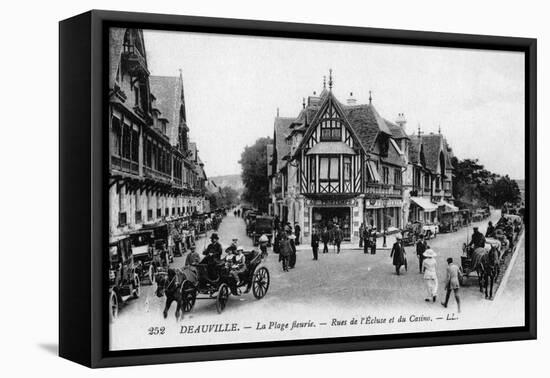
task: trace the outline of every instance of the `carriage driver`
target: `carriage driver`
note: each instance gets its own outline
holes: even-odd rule
[[[212,233],[210,238],[211,242],[208,246],[203,252],[204,257],[201,264],[207,264],[207,271],[209,278],[213,279],[217,275],[216,270],[216,266],[219,262],[221,260],[222,250],[221,244],[219,242],[219,238],[217,233]]]
[[[474,230],[472,236],[471,242],[468,244],[471,246],[473,245],[474,248],[484,248],[486,243],[485,236],[480,232],[478,227],[477,226],[472,229]]]

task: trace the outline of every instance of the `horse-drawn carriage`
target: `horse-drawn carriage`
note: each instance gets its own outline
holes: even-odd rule
[[[455,231],[462,227],[462,223],[460,213],[456,211],[445,212],[441,213],[440,217],[439,232],[444,233],[454,232]]]
[[[183,278],[181,282],[169,278],[169,273],[162,277],[157,279],[157,295],[161,296],[165,294],[167,298],[167,304],[164,314],[166,315],[171,302],[177,297],[179,301],[175,317],[179,317],[179,308],[183,313],[192,311],[196,300],[207,299],[212,299],[216,301],[216,308],[219,314],[224,310],[230,295],[241,295],[241,289],[246,287],[244,293],[251,291],[256,299],[262,299],[268,291],[270,283],[270,275],[268,269],[261,264],[263,260],[267,255],[254,250],[245,253],[245,270],[239,274],[239,282],[236,282],[227,265],[223,260],[210,265],[203,262],[193,266],[188,266],[183,269],[188,270],[191,274],[182,274]]]
[[[493,294],[493,287],[500,274],[500,268],[501,258],[504,254],[502,244],[499,240],[492,238],[486,238],[486,243],[484,247],[477,247],[464,243],[462,248],[463,254],[461,257],[461,267],[460,284],[463,285],[468,277],[472,277],[473,272],[478,279],[479,287],[481,293],[485,288],[485,298],[492,298]]]
[[[130,237],[125,236],[111,238],[109,246],[109,260],[110,264],[109,271],[109,318],[112,323],[117,317],[120,306],[131,298],[138,298],[141,292],[140,279],[135,269],[131,241]]]

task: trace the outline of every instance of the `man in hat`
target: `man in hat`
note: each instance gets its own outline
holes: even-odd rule
[[[400,275],[400,270],[401,266],[405,265],[406,267],[406,261],[405,252],[403,248],[401,243],[401,239],[399,235],[398,236],[397,234],[395,243],[394,243],[390,254],[390,258],[393,258],[393,265],[395,266],[395,270],[397,275]]]
[[[321,234],[321,240],[323,244],[323,254],[328,253],[328,244],[330,240],[330,234],[327,228],[328,227],[324,227],[323,231]]]
[[[211,237],[210,235],[211,242],[208,246],[203,252],[204,257],[202,263],[207,265],[207,271],[209,278],[213,279],[217,276],[216,265],[220,262],[222,254],[222,247],[219,242],[219,238],[217,233],[212,233]]]
[[[479,233],[479,229],[477,226],[473,228],[473,232],[471,241],[468,245],[473,245],[474,248],[484,248],[486,243],[485,242],[485,237],[480,231]]]
[[[291,248],[291,252],[289,256],[289,268],[292,269],[295,267],[296,261],[296,246],[295,242],[296,238],[295,235],[291,234],[288,237],[290,246]]]
[[[372,255],[376,254],[377,242],[377,229],[373,225],[370,231],[370,240],[371,253]]]
[[[288,267],[289,257],[292,251],[292,250],[288,236],[286,233],[282,232],[281,235],[279,242],[279,259],[282,263],[282,267],[284,272],[289,272]]]
[[[320,240],[317,228],[314,228],[313,231],[311,238],[311,244],[313,255],[313,260],[318,260],[318,254],[319,244],[319,240]]]
[[[241,284],[239,274],[243,273],[246,269],[245,260],[245,256],[243,253],[244,249],[242,246],[238,246],[234,255],[232,259],[228,262],[231,276],[233,277],[233,286],[231,289],[233,294],[238,294],[237,287]]]
[[[363,224],[362,230],[360,231],[362,234],[362,245],[364,252],[364,254],[368,254],[369,247],[371,247],[370,234],[370,230],[366,227]]]
[[[416,251],[419,263],[419,273],[423,273],[423,269],[424,253],[427,249],[428,248],[427,243],[424,238],[424,235],[420,235],[417,242],[416,243]]]
[[[341,243],[343,239],[343,232],[338,224],[335,225],[334,236],[334,243],[336,247],[337,251],[337,255],[338,254],[340,253],[340,249]]]

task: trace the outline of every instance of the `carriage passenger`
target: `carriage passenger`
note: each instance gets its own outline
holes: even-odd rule
[[[238,286],[240,282],[239,274],[243,273],[246,269],[245,260],[245,256],[243,253],[243,246],[237,247],[236,252],[233,256],[231,260],[230,270],[230,274],[233,276],[235,284]]]

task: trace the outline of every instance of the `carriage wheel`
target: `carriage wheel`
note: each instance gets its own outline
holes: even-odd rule
[[[253,277],[252,288],[253,294],[256,299],[260,299],[264,297],[268,290],[270,282],[270,277],[268,269],[265,267],[261,267],[255,272]]]
[[[110,318],[110,322],[112,323],[117,319],[119,307],[118,306],[118,299],[116,293],[112,290],[110,297],[110,313],[109,311]]]
[[[216,304],[217,312],[221,314],[225,307],[229,297],[229,288],[227,284],[223,283],[222,283],[219,288],[218,293],[216,300]]]
[[[153,265],[150,265],[149,268],[147,276],[150,283],[150,285],[154,285],[155,281],[155,274]]]
[[[183,309],[184,312],[190,312],[193,308],[196,300],[196,296],[197,294],[196,289],[192,283],[188,281],[184,281],[182,285],[182,289]]]
[[[134,276],[134,284],[133,282],[134,287],[133,298],[139,298],[141,292],[141,288],[139,276],[136,273]]]

